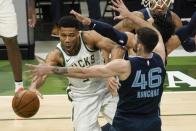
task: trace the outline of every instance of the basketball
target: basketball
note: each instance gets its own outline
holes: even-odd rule
[[[39,109],[40,105],[39,99],[37,95],[35,95],[37,94],[31,91],[26,90],[22,91],[18,93],[17,92],[13,98],[12,103],[12,107],[15,113],[19,116],[24,118],[28,118],[31,117],[36,114]]]

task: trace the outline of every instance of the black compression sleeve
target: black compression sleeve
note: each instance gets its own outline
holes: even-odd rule
[[[92,19],[91,21],[90,28],[91,29],[93,29],[102,35],[109,38],[117,43],[122,46],[125,46],[127,42],[127,38],[128,39],[126,34],[123,32],[118,31],[115,29],[110,25],[106,23],[98,21]]]

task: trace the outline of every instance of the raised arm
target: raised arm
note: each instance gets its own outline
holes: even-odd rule
[[[147,27],[152,29],[157,32],[157,33],[159,37],[159,41],[157,45],[153,51],[160,55],[164,63],[165,61],[165,49],[161,34],[160,33],[152,24],[135,15],[134,13],[129,11],[124,4],[122,0],[115,0],[115,3],[113,0],[112,2],[114,6],[112,6],[112,9],[120,13],[119,16],[115,16],[114,20],[115,19],[127,19],[131,20],[134,24],[139,26],[140,28],[143,27]]]
[[[90,29],[92,29],[104,36],[109,38],[120,45],[125,46],[127,43],[127,39],[128,39],[126,34],[124,32],[120,32],[115,29],[110,25],[106,23],[94,20],[81,15],[82,14],[77,13],[77,12],[73,10],[69,13],[74,14],[78,21],[79,21],[85,25],[90,27]]]
[[[137,30],[137,26],[131,21],[127,19],[124,19],[122,20],[115,25],[114,24],[114,28],[118,30],[118,31],[125,32],[133,32],[136,28]],[[143,19],[144,19],[144,16],[141,12],[137,11],[132,12],[139,17]]]

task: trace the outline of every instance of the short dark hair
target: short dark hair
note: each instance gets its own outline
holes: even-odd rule
[[[72,15],[68,15],[70,16],[65,16],[61,17],[59,21],[58,22],[58,26],[61,27],[76,27],[74,28],[79,29],[79,21]]]
[[[158,34],[156,33],[157,32],[147,27],[142,27],[144,28],[141,28],[136,31],[137,35],[137,38],[140,43],[144,46],[146,52],[150,53],[150,51],[151,53],[157,44],[159,39],[158,37]]]

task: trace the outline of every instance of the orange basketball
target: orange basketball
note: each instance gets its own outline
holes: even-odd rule
[[[39,99],[37,95],[33,92],[31,91],[26,90],[22,91],[18,93],[17,92],[13,98],[12,103],[12,107],[14,111],[18,116],[22,117],[27,118],[31,117],[36,114],[39,109],[40,105]]]

